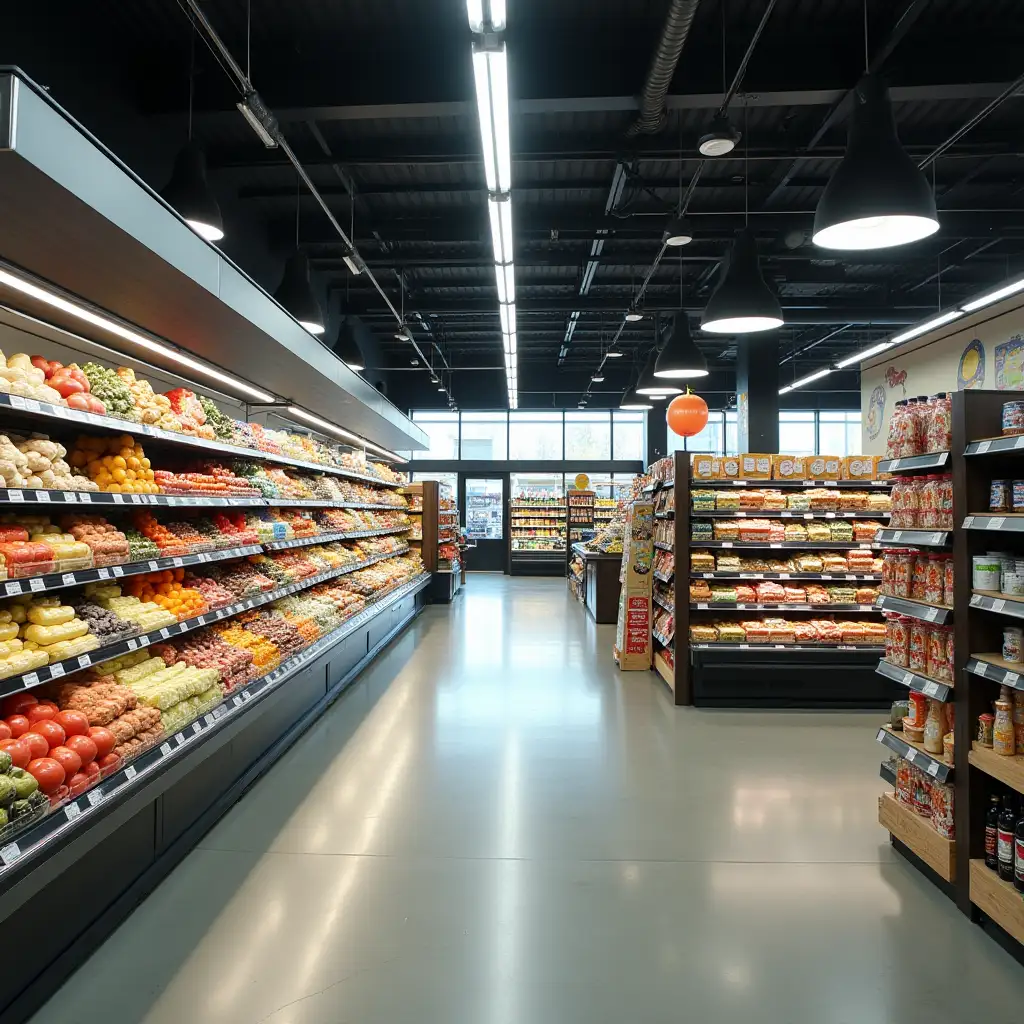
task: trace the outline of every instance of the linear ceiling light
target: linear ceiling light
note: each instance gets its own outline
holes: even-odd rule
[[[781,395],[797,389],[822,378],[832,373],[833,369],[830,367],[826,367],[794,382],[787,386],[780,389],[778,393]]]
[[[466,0],[467,14],[471,31],[478,34],[482,33],[489,28],[491,31],[498,32],[504,31],[506,24],[506,0]]]
[[[510,304],[515,302],[515,270],[514,263],[510,262],[504,264],[496,264],[495,269],[499,304]]]
[[[91,324],[121,338],[234,389],[263,403],[273,403],[276,397],[154,339],[141,334],[112,319],[96,313],[85,306],[67,299],[58,294],[11,273],[4,269],[0,269],[0,283],[73,316],[80,321]]]
[[[836,369],[843,369],[854,364],[859,363],[892,347],[894,343],[890,341],[886,341],[869,348],[853,356],[847,358],[836,363]]]
[[[506,47],[502,44],[496,49],[473,48],[473,65],[476,88],[477,110],[482,142],[486,185],[489,192],[507,192],[511,187],[511,165]]]
[[[499,314],[502,334],[514,334],[516,331],[516,312],[514,304],[501,304],[499,307]]]
[[[359,446],[371,449],[389,458],[399,462],[408,461],[394,452],[366,440],[358,435],[319,417],[297,406],[290,405],[286,408],[289,414],[305,421],[326,431],[355,442]]]
[[[1024,290],[1024,278],[1022,278],[968,302],[961,304],[960,308],[966,312],[972,312]]]
[[[890,342],[894,345],[920,335],[932,329],[952,321],[964,315],[961,309],[953,310],[929,320],[891,338]]]

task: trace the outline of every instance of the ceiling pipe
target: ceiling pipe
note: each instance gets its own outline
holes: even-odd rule
[[[672,0],[653,59],[646,78],[640,102],[640,115],[627,131],[627,136],[632,137],[642,134],[654,134],[662,129],[666,120],[666,96],[699,5],[699,0]]]

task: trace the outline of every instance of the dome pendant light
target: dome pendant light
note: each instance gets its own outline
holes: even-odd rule
[[[640,375],[636,388],[637,394],[655,400],[660,400],[672,395],[680,394],[682,390],[670,382],[663,379],[659,379],[654,376],[654,368],[657,351],[653,349]]]
[[[693,230],[686,217],[678,216],[671,219],[663,236],[663,241],[666,246],[675,248],[685,246],[693,241]]]
[[[653,404],[647,396],[641,396],[636,393],[635,388],[629,387],[626,391],[623,396],[619,406],[620,410],[634,411],[649,410],[653,408]]]
[[[762,276],[755,239],[749,228],[745,227],[737,233],[731,249],[724,258],[718,283],[704,311],[701,322],[701,330],[722,334],[743,334],[764,331],[782,326],[784,321],[780,304]]]
[[[706,157],[719,157],[724,156],[732,152],[739,141],[740,135],[724,115],[719,114],[712,121],[711,130],[700,138],[698,145],[699,152]]]
[[[864,75],[855,90],[846,153],[833,174],[816,208],[813,232],[813,243],[824,248],[846,250],[872,250],[907,244],[929,236],[939,228],[934,196],[925,176],[900,145],[887,88],[876,75]]]
[[[365,370],[365,363],[353,330],[350,324],[346,321],[340,325],[336,342],[333,348],[336,355],[353,371],[358,372]]]
[[[658,355],[654,365],[653,373],[656,378],[664,379],[690,379],[708,376],[707,362],[705,357],[693,340],[690,332],[687,314],[683,309],[676,314],[674,325],[666,343]]]
[[[172,206],[197,234],[211,242],[219,241],[224,237],[223,222],[219,205],[208,182],[204,151],[195,143],[190,141],[178,152],[171,177],[161,194],[165,201]]]
[[[274,294],[274,298],[311,334],[319,335],[325,332],[324,318],[319,304],[314,296],[309,277],[309,264],[306,254],[298,249],[288,257],[281,282]]]

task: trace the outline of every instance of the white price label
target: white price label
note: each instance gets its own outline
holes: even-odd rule
[[[832,519],[836,517],[834,512],[827,512],[824,514],[826,519]]]
[[[99,568],[98,571],[98,580],[108,580],[110,577],[110,571],[106,568]]]
[[[1000,612],[1004,609],[1005,605],[1005,600],[1001,599],[993,600],[992,607],[994,611]]]
[[[135,778],[137,774],[137,769],[133,766],[129,765],[129,766],[125,768],[124,772],[126,779],[130,781]]]
[[[72,573],[64,573],[61,578],[63,586],[69,586],[75,584],[77,581],[75,575]]]
[[[65,816],[68,821],[72,821],[81,815],[81,809],[77,802],[73,802],[65,807]]]
[[[37,490],[35,496],[37,501],[41,503],[51,503],[51,496],[48,490]]]
[[[808,512],[807,512],[803,514],[803,518],[807,520],[811,520],[814,519],[814,513]]]
[[[26,687],[32,687],[38,685],[39,681],[39,676],[37,672],[34,671],[23,675],[23,685]]]
[[[832,580],[834,576],[827,574],[821,574],[820,578],[823,580]]]
[[[0,860],[5,866],[9,866],[21,857],[21,849],[15,841],[0,848]]]
[[[152,560],[147,563],[149,571],[154,571],[158,569],[158,563]]]
[[[909,762],[913,763],[917,760],[918,752],[912,748],[907,751],[906,758]]]
[[[197,621],[199,626],[205,625],[207,620],[205,614],[198,616]]]
[[[133,639],[127,639],[127,645],[130,651],[134,651],[138,648],[138,644],[137,640]]]
[[[963,524],[963,529],[970,529],[973,525],[975,517],[972,515],[968,515],[970,516],[965,517]],[[1024,437],[1024,435],[1021,436]]]
[[[702,573],[701,576],[705,579],[711,579],[715,578],[715,574],[713,573]]]
[[[902,530],[897,530],[893,532],[892,541],[900,541],[902,537]]]
[[[978,443],[976,451],[977,454],[984,454],[988,452],[991,445],[991,441],[986,441]]]
[[[722,547],[725,548],[730,548],[733,546],[733,542],[721,542]]]
[[[64,503],[77,503],[77,495],[73,492],[62,492],[63,496]]]
[[[788,573],[779,573],[779,578],[783,580],[787,580],[791,579],[791,575]]]
[[[1020,435],[1016,437],[1014,444],[1014,448],[1017,449],[1024,446],[1024,435]]]
[[[910,687],[914,681],[914,677],[910,672],[905,672],[902,681],[903,685]]]
[[[8,499],[13,502],[21,502],[25,499],[22,490],[18,489],[10,489],[8,492]]]
[[[976,661],[976,674],[983,676],[987,676],[989,665],[982,661]]]
[[[193,723],[192,728],[193,734],[198,735],[202,730],[202,726],[198,721]]]
[[[928,621],[934,622],[938,617],[940,613],[940,610],[936,608],[930,608],[927,613],[925,617]]]
[[[103,801],[105,797],[105,793],[101,790],[90,790],[86,795],[90,806],[95,807]]]
[[[111,495],[114,504],[124,504],[124,494],[116,492]]]
[[[233,706],[238,707],[242,705],[242,700],[240,696],[236,695],[232,701]]]
[[[209,726],[213,724],[215,720],[215,716],[210,712],[209,714],[205,715],[204,719],[205,725]]]
[[[178,747],[183,746],[186,741],[186,736],[182,733],[178,733],[175,738]]]
[[[25,401],[21,396],[13,395],[9,395],[9,400],[12,407],[16,409],[23,410],[25,407]]]
[[[159,633],[161,638],[165,640],[169,638],[170,634],[168,628],[165,627],[160,629]]]
[[[1001,529],[1005,521],[1005,517],[1001,517],[997,516],[990,519],[988,524],[988,528],[993,529]]]
[[[92,503],[92,498],[90,492],[79,492],[77,498],[78,501],[82,503]]]
[[[34,577],[29,580],[29,587],[32,592],[40,592],[46,589],[44,581],[38,578]]]
[[[934,697],[938,694],[939,690],[938,684],[934,682],[928,682],[923,688],[923,692],[930,697]]]
[[[183,567],[183,559],[180,557],[174,557],[172,561],[173,567]]]
[[[736,517],[746,517],[747,513],[744,511],[738,511],[734,513]]]
[[[244,703],[251,699],[252,695],[249,691],[243,690],[241,694],[242,700]]]
[[[21,595],[22,591],[22,585],[18,582],[7,582],[4,586],[5,592],[7,596]]]
[[[708,605],[707,603],[698,603],[697,608],[701,610],[707,610],[709,606]]]
[[[783,545],[782,543],[771,543],[770,542],[769,547],[775,549],[780,549],[784,546]]]
[[[170,754],[172,749],[169,743],[165,742],[160,747],[161,754],[165,757]]]
[[[91,659],[88,655],[82,655],[77,658],[77,663],[80,669],[84,669],[88,667],[92,664]]]
[[[927,773],[933,777],[937,777],[939,769],[939,764],[933,760],[927,767]]]
[[[40,405],[38,401],[26,398],[24,403],[27,411],[40,412]]]
[[[223,705],[221,705],[215,708],[213,713],[215,719],[219,719],[227,712],[227,708]]]
[[[53,679],[63,677],[65,673],[65,669],[62,663],[57,662],[49,666],[51,678]]]
[[[1019,681],[1019,677],[1016,672],[1009,671],[1005,671],[1003,683],[1015,687]]]
[[[124,569],[120,566],[115,566],[111,568],[115,578],[120,578],[124,576]]]

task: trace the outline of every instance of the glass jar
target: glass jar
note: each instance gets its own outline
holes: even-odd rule
[[[924,732],[924,747],[930,753],[939,755],[943,754],[943,746],[944,724],[942,714],[941,702],[937,700],[930,700]]]
[[[920,487],[920,503],[918,519],[918,527],[925,529],[937,529],[939,517],[939,475],[929,475],[924,477]]]
[[[930,407],[928,426],[926,437],[925,449],[926,453],[950,451],[952,446],[951,407],[951,397],[949,393],[940,393],[933,397]]]
[[[910,599],[921,601],[927,600],[926,595],[928,571],[928,555],[921,552],[912,552],[913,562]]]
[[[909,669],[923,674],[927,674],[928,640],[929,626],[920,620],[914,619],[911,626],[910,635],[908,665]]]
[[[935,553],[927,555],[924,590],[924,600],[930,604],[942,605],[944,596],[943,575],[943,568],[944,556]]]
[[[995,705],[995,720],[993,728],[993,749],[995,753],[1004,756],[1015,756],[1015,736],[1011,704],[1004,700],[996,700]]]
[[[938,515],[937,528],[947,530],[954,528],[954,510],[952,474],[943,474],[938,477]]]

